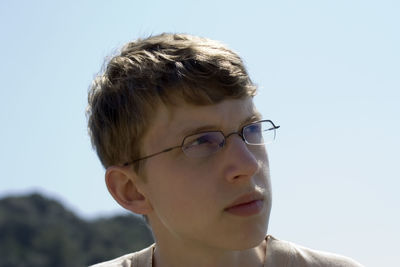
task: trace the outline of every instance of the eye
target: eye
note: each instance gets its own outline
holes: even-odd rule
[[[201,146],[208,145],[219,145],[221,142],[220,134],[212,132],[207,132],[209,133],[203,133],[190,136],[185,139],[185,147]]]
[[[186,137],[182,148],[185,154],[190,157],[196,158],[209,156],[219,150],[223,146],[225,138],[221,132],[204,132],[206,133],[201,133]]]
[[[244,131],[246,133],[252,134],[253,133],[261,133],[262,129],[262,127],[261,123],[255,123],[245,126]]]
[[[247,144],[263,144],[264,142],[265,126],[264,128],[263,122],[255,122],[244,127],[243,130],[243,136]]]
[[[204,144],[211,143],[211,140],[207,137],[209,136],[201,136],[197,138],[189,145],[193,146],[200,145]]]

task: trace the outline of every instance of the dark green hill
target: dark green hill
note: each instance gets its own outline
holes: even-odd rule
[[[87,221],[80,218],[56,201],[37,194],[32,194],[25,196],[12,196],[0,199],[0,267],[39,267],[85,266],[113,258],[145,247],[153,242],[151,233],[142,219],[132,215],[124,215]]]

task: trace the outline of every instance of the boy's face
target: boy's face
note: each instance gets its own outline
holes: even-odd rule
[[[216,153],[204,158],[189,158],[179,148],[148,159],[143,166],[145,178],[141,177],[137,186],[147,199],[152,208],[148,216],[157,241],[171,242],[175,239],[193,242],[199,245],[223,249],[244,249],[256,246],[265,238],[271,206],[271,194],[268,159],[265,146],[254,146],[246,145],[240,136],[234,134],[227,139],[225,146]],[[162,104],[151,122],[151,126],[143,140],[142,149],[145,155],[157,152],[169,147],[180,145],[185,136],[198,132],[220,130],[226,135],[233,132],[239,132],[244,125],[260,119],[251,97],[237,100],[226,100],[218,104],[206,106],[195,106],[186,104],[168,108]]]

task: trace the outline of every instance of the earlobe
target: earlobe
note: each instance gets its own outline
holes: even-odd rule
[[[134,172],[124,167],[112,166],[107,168],[105,176],[107,187],[109,191],[113,197],[120,205],[126,209],[138,214],[142,214],[146,215],[152,210],[151,205],[145,195],[138,190],[137,184],[135,184],[136,178],[138,178]]]

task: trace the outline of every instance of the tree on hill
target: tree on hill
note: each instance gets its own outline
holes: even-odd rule
[[[121,255],[141,249],[153,243],[152,235],[146,224],[142,219],[132,215],[121,215],[108,218],[101,218],[89,221],[83,220],[56,201],[37,194],[33,194],[25,196],[11,196],[0,199],[0,267],[20,267],[31,266],[36,267],[55,266],[85,266],[117,257]]]

